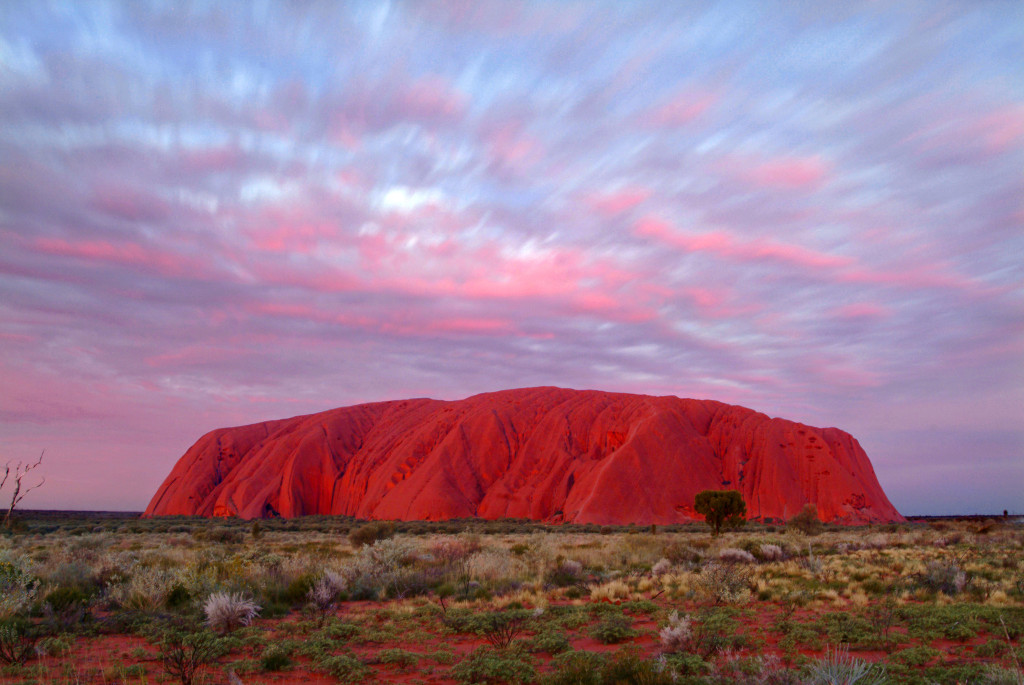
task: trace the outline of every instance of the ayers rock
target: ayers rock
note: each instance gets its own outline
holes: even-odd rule
[[[855,524],[903,520],[881,489],[866,453],[852,436],[836,428],[815,428],[714,401],[541,387],[486,393],[458,401],[419,399],[373,403],[335,409],[311,415],[215,430],[200,438],[177,463],[148,506],[146,516],[181,515],[260,517],[332,514],[371,519],[527,518],[545,521],[608,524],[685,522],[703,518],[693,510],[695,494],[704,489],[739,489],[747,503],[749,519],[785,519],[797,513],[806,502],[816,503],[821,520]]]

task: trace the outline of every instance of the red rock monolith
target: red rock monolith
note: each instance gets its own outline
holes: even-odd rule
[[[212,431],[198,440],[179,460],[144,512],[147,516],[180,515],[260,517],[332,514],[372,519],[526,518],[554,522],[613,524],[670,524],[702,518],[693,511],[694,495],[704,489],[736,489],[745,497],[749,519],[788,519],[809,502],[816,504],[821,520],[853,524],[903,520],[881,489],[868,458],[856,439],[837,428],[815,428],[714,401],[541,387],[486,393],[458,401],[417,399],[357,405],[305,416]]]

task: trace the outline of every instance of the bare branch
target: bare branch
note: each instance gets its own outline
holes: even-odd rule
[[[22,488],[24,477],[41,465],[45,451],[44,449],[35,463],[24,463],[19,461],[15,467],[13,474],[14,482],[14,489],[11,498],[9,507],[3,520],[3,525],[9,528],[12,515],[15,508],[24,498],[28,493],[42,486],[45,482],[45,477],[42,478],[39,483],[24,490]],[[5,473],[2,481],[0,481],[0,488],[5,484],[11,474],[9,461],[5,468]]]
[[[30,492],[42,486],[45,482],[45,477],[42,477],[41,481],[37,484],[23,491],[17,498],[14,502],[14,507]]]

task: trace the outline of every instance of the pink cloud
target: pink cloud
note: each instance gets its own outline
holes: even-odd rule
[[[172,352],[149,356],[145,359],[145,363],[149,366],[157,368],[178,368],[191,365],[208,365],[221,362],[229,362],[251,353],[243,349],[235,347],[216,347],[206,344],[176,349]]]
[[[522,132],[520,127],[505,123],[496,127],[487,137],[487,143],[491,156],[499,162],[506,165],[513,166],[533,162],[540,158],[543,153],[543,146],[537,139]]]
[[[614,216],[630,210],[641,204],[651,196],[651,192],[644,188],[626,188],[617,191],[592,195],[587,199],[588,203],[593,209],[606,216]]]
[[[639,236],[654,239],[686,252],[707,252],[728,260],[750,263],[768,260],[781,262],[809,268],[830,269],[850,266],[854,263],[852,259],[813,250],[801,246],[765,240],[739,241],[733,235],[723,231],[716,231],[701,233],[686,233],[677,231],[674,227],[659,218],[648,216],[635,223],[634,233]]]
[[[869,319],[886,317],[890,315],[890,311],[886,308],[876,303],[862,302],[846,305],[839,308],[834,311],[835,316],[839,318],[852,320],[857,319]]]
[[[756,163],[741,169],[740,174],[760,187],[779,189],[813,189],[819,187],[830,176],[830,167],[819,155],[805,157],[783,157]]]
[[[984,292],[992,290],[978,281],[955,274],[938,272],[934,267],[910,267],[900,270],[873,269],[860,267],[843,271],[837,275],[837,281],[849,283],[863,283],[902,287],[912,289],[935,288],[945,288],[968,291]]]
[[[677,95],[672,99],[650,112],[647,116],[648,121],[654,125],[664,127],[672,127],[685,125],[696,119],[716,103],[718,97],[710,93],[691,92],[687,91]]]
[[[169,252],[162,252],[133,243],[114,244],[110,242],[98,240],[76,242],[60,239],[39,238],[32,243],[33,248],[44,253],[70,257],[90,261],[108,262],[132,266],[153,268],[163,274],[176,276],[192,272],[205,271],[205,268],[194,260]]]
[[[104,186],[94,190],[93,207],[110,216],[130,221],[154,221],[165,217],[169,212],[168,204],[160,198],[119,186]]]
[[[324,242],[333,242],[344,234],[334,223],[296,216],[291,220],[287,217],[287,213],[274,211],[268,218],[273,226],[269,229],[250,232],[250,238],[254,247],[265,252],[288,254],[294,253],[309,254]]]
[[[241,151],[237,146],[231,145],[190,150],[182,155],[182,162],[185,169],[192,173],[203,173],[227,171],[235,169],[240,165],[243,156]]]
[[[464,334],[477,336],[510,335],[519,333],[511,321],[493,318],[474,318],[463,317],[459,318],[443,318],[433,319],[423,322],[408,322],[383,324],[382,331],[417,336],[427,336],[453,334],[460,335]]]
[[[430,121],[455,119],[462,116],[467,106],[467,97],[443,77],[436,75],[429,75],[412,83],[402,92],[398,102],[402,112],[413,119]]]
[[[657,319],[657,312],[649,307],[640,304],[631,298],[619,294],[615,295],[601,292],[587,292],[574,297],[570,303],[569,310],[573,314],[596,315],[605,319],[625,323],[640,323]]]
[[[1020,144],[1024,139],[1024,105],[1015,105],[1009,107],[1005,107],[982,118],[978,125],[979,131],[989,150],[996,153],[1005,152]]]
[[[398,312],[379,311],[376,316],[365,316],[323,309],[304,304],[288,303],[257,303],[249,308],[253,314],[296,319],[322,324],[339,325],[372,331],[411,337],[428,337],[438,335],[518,335],[519,331],[511,320],[485,316],[478,317],[468,316],[452,317],[441,315],[436,316],[425,312],[410,313],[406,311]]]
[[[860,388],[873,388],[883,386],[884,378],[880,373],[855,366],[850,361],[836,358],[816,358],[806,362],[807,370],[832,386],[842,386]]]

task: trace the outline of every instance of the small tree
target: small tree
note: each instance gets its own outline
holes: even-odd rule
[[[695,510],[704,516],[707,523],[712,527],[714,535],[718,535],[723,527],[729,529],[741,526],[745,523],[746,505],[740,492],[733,490],[720,491],[706,490],[697,494],[695,500]]]
[[[822,524],[818,516],[816,505],[812,503],[806,503],[799,513],[795,515],[787,521],[787,527],[793,528],[807,535],[816,535],[821,532]]]
[[[35,463],[25,463],[18,461],[12,473],[10,461],[5,466],[5,471],[0,482],[0,492],[2,490],[9,478],[13,476],[14,482],[14,487],[9,506],[3,521],[3,527],[10,528],[12,515],[15,508],[29,492],[42,486],[45,481],[45,477],[41,479],[39,483],[22,491],[23,480],[31,471],[40,466],[45,449]]]

